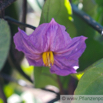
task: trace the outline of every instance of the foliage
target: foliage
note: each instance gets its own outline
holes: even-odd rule
[[[31,77],[30,79],[31,73],[34,78],[34,82],[32,84],[32,89],[34,89],[33,84],[36,88],[40,88],[44,89],[47,85],[52,85],[60,89],[60,93],[55,93],[57,96],[56,100],[58,100],[59,99],[58,94],[62,93],[66,94],[83,95],[103,95],[103,82],[102,84],[103,78],[103,47],[103,38],[93,27],[94,24],[88,24],[85,20],[80,18],[81,17],[77,14],[73,12],[74,7],[70,5],[72,4],[67,0],[47,0],[43,1],[37,0],[34,2],[28,1],[31,6],[32,9],[36,12],[41,12],[42,9],[42,11],[39,24],[46,23],[50,22],[52,18],[54,18],[56,22],[66,27],[68,32],[72,38],[77,36],[81,36],[82,35],[88,37],[86,41],[86,49],[82,56],[80,57],[79,62],[79,66],[78,73],[69,75],[64,77],[63,76],[59,76],[59,77],[55,74],[51,74],[49,68],[45,67],[36,67],[32,66],[30,67],[26,67],[26,65],[22,65],[21,62],[24,56],[22,53],[15,50],[14,44],[12,40],[13,36],[17,31],[17,27],[16,24],[22,27],[22,26],[27,27],[26,23],[22,24],[21,22],[17,21],[13,21],[13,19],[8,19],[10,18],[6,19],[5,20],[5,16],[8,16],[12,17],[18,20],[19,14],[18,10],[19,8],[16,3],[12,4],[15,0],[1,0],[0,3],[0,55],[0,95],[1,93],[1,88],[4,92],[4,95],[2,92],[2,98],[0,98],[0,103],[3,103],[5,100],[5,94],[8,99],[12,94],[17,94],[18,97],[21,98],[22,91],[17,85],[17,84],[23,86],[23,87],[28,86],[29,83],[25,82],[27,78],[30,82],[32,82]],[[77,8],[81,5],[84,7],[78,12],[84,12],[89,15],[89,17],[93,18],[94,22],[98,22],[100,24],[96,26],[103,25],[103,0],[70,0]],[[18,83],[15,85],[11,84],[9,83],[13,82]],[[21,76],[17,74],[17,69],[21,75]],[[71,81],[72,76],[74,79],[74,81]],[[33,7],[34,3],[37,6]],[[26,9],[25,5],[23,9]],[[5,15],[4,11],[6,11]],[[11,42],[11,46],[10,48],[10,44]],[[21,11],[24,12],[26,11]],[[84,16],[86,15],[81,15]]]
[[[50,74],[49,68],[45,67],[34,67],[34,81],[35,87],[40,88],[42,88],[49,84],[49,85],[53,85],[58,87],[57,79],[55,74],[51,75],[53,74]]]
[[[89,70],[85,71],[85,72],[82,78],[81,78],[75,91],[75,95],[95,95],[93,94],[98,95],[102,95],[103,93],[103,88],[102,90],[103,85],[102,80],[103,82],[103,67],[102,69],[103,65],[103,59],[102,59],[98,61],[91,66],[87,68]]]
[[[1,30],[0,35],[0,70],[1,70],[7,58],[8,52],[9,52],[10,42],[10,30],[8,25],[6,21],[2,19],[0,19],[0,32]]]

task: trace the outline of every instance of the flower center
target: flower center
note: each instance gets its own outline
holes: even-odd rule
[[[52,64],[53,66],[54,60],[53,52],[51,51],[47,51],[49,52],[45,52],[42,54],[42,58],[45,66],[51,67]]]

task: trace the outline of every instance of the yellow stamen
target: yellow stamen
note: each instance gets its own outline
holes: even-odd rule
[[[50,62],[52,65],[53,67],[54,59],[53,52],[51,50],[50,53]]]
[[[50,67],[52,63],[53,66],[54,60],[54,56],[52,51],[47,51],[49,52],[44,52],[42,55],[42,60],[43,58],[44,65]]]

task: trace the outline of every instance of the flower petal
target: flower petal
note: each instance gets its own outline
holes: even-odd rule
[[[56,50],[64,48],[70,41],[71,39],[69,35],[65,30],[65,27],[56,23],[54,19],[52,19],[50,23],[44,23],[37,27],[35,31],[30,35],[28,37],[28,34],[27,36],[25,32],[19,29],[19,32],[15,34],[18,34],[20,38],[20,35],[22,39],[22,36],[25,40],[25,41],[27,40],[29,45],[29,43],[34,47],[35,47],[34,49],[40,52],[52,51],[56,51]],[[17,43],[18,41],[16,43],[16,44],[20,45],[20,43]],[[21,47],[19,46],[19,50]]]
[[[60,69],[57,65],[53,65],[50,70],[51,73],[59,75],[64,76],[74,73],[77,73],[75,69],[71,68],[67,67],[69,68],[65,68],[64,66],[64,69]]]
[[[72,39],[70,43],[67,47],[67,48],[64,49],[59,51],[54,54],[54,61],[55,59],[54,65],[51,69],[51,72],[56,74],[64,76],[65,75],[69,75],[71,73],[76,73],[76,71],[79,67],[78,62],[79,57],[81,56],[84,51],[86,47],[85,43],[85,39],[87,39],[86,37],[82,36],[78,37],[76,37]]]
[[[47,32],[49,27],[49,23],[44,23],[42,24],[36,28],[34,32],[30,35],[30,41],[34,46],[35,48],[41,52],[45,52],[48,51],[49,47],[49,45],[47,39],[48,39],[47,36]]]
[[[30,35],[30,39],[32,43],[35,47],[37,49],[42,52],[51,51],[56,51],[56,50],[64,48],[69,42],[71,39],[69,35],[65,30],[65,27],[56,23],[54,19],[52,19],[50,23],[46,23],[42,24],[36,28],[36,30]]]
[[[20,31],[17,32],[13,38],[14,38],[14,42],[17,50],[18,48],[18,50],[23,52],[26,53],[38,53],[36,54],[40,53],[38,49],[36,49],[32,43],[30,41],[30,36],[25,33],[24,31],[19,28],[17,29]]]
[[[86,37],[82,36],[78,37],[76,37],[72,39],[70,43],[67,47],[66,49],[61,50],[56,53],[55,54],[54,56],[55,60],[56,60],[62,64],[62,65],[71,67],[72,69],[74,66],[74,69],[76,65],[78,68],[78,60],[80,56],[81,56],[85,49],[86,48],[85,39],[88,39]]]
[[[71,45],[72,47],[75,46],[75,49],[73,49],[71,54],[70,57],[71,58],[72,58],[76,59],[74,58],[78,59],[79,59],[79,58],[82,54],[84,51],[86,47],[85,41],[87,38],[88,37],[81,36],[80,37],[76,37],[72,39],[72,43],[73,41],[74,45]],[[69,45],[68,50],[70,47]]]
[[[43,66],[43,63],[42,59],[36,60],[26,57],[29,63],[29,65],[39,66]]]
[[[65,48],[68,43],[69,45],[69,43],[71,39],[71,38],[67,32],[65,30],[67,29],[65,27],[57,23],[56,23],[54,19],[52,19],[49,25],[49,28],[47,32],[47,39],[48,37],[47,41],[48,39],[48,43],[50,46],[50,51],[57,51],[57,50]]]
[[[54,65],[50,67],[52,68],[50,70],[52,74],[53,73],[54,73],[58,75],[62,75],[63,76],[68,75],[72,73],[76,73],[76,71],[79,67],[78,62],[79,57],[81,56],[85,49],[86,48],[85,41],[87,38],[83,36],[77,37],[76,37],[72,39],[71,38],[67,32],[65,31],[65,27],[59,24],[53,19],[52,19],[50,23],[46,23],[42,24],[38,27],[36,29],[31,35],[28,35],[23,31],[19,29],[19,31],[15,34],[14,38],[14,42],[16,46],[16,50],[17,49],[20,51],[24,52],[25,55],[30,65],[39,66],[44,66],[42,58],[42,54],[43,52],[52,51],[54,55]]]
[[[69,35],[65,30],[65,27],[61,25],[54,21],[56,20],[52,19],[50,23],[46,23],[42,24],[37,28],[36,29],[30,36],[31,36],[31,40],[33,44],[34,44],[36,48],[43,52],[50,51],[56,51],[56,50],[64,48],[69,42],[71,39]]]
[[[25,54],[26,57],[29,57],[31,59],[34,60],[34,65],[37,60],[41,59],[41,55],[40,54],[42,53],[39,50],[35,49],[35,47],[33,46],[33,44],[30,42],[30,36],[29,36],[23,31],[22,30],[18,29],[19,31],[15,34],[15,36],[14,36],[14,43],[15,43],[16,47],[17,50],[22,51]],[[39,62],[38,62],[39,63]],[[39,65],[39,64],[38,64]]]

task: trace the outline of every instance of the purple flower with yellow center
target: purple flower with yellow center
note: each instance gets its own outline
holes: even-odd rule
[[[14,42],[16,46],[16,49],[23,52],[25,55],[29,63],[29,65],[40,66],[46,66],[50,68],[50,72],[59,75],[64,76],[68,75],[72,73],[76,73],[76,71],[79,67],[78,60],[80,56],[81,56],[84,51],[86,47],[85,40],[88,38],[83,36],[75,37],[72,40],[71,38],[67,32],[65,30],[66,28],[62,25],[58,24],[53,18],[50,23],[44,23],[37,27],[35,31],[30,35],[28,35],[22,30],[18,29],[18,31],[15,35],[14,38]]]

